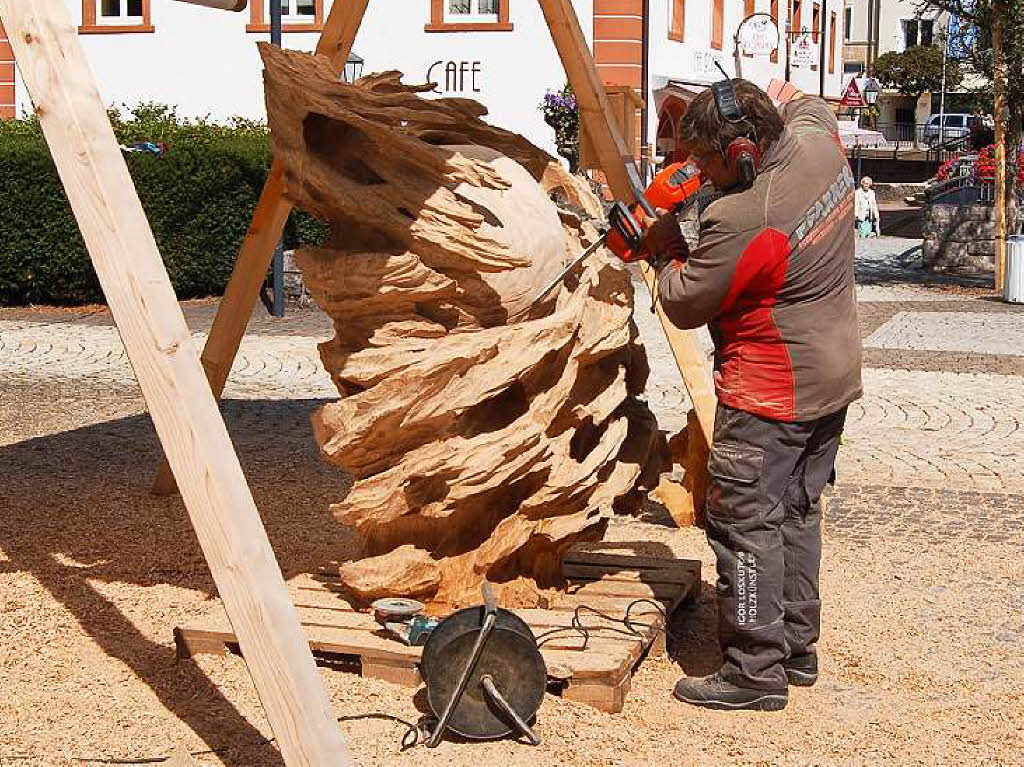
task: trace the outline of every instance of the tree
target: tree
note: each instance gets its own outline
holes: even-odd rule
[[[993,49],[992,38],[993,20],[997,13],[1003,20],[1003,48],[1007,71],[1007,104],[1010,129],[1011,143],[1015,142],[1020,133],[1024,111],[1024,0],[917,0],[918,13],[933,15],[936,11],[950,13],[954,21],[950,25],[950,45],[951,57],[957,59],[965,69],[975,72],[991,83],[993,74]],[[991,86],[986,91],[991,94]]]
[[[944,51],[942,47],[933,45],[927,46],[918,45],[908,48],[902,52],[888,52],[880,56],[876,61],[873,68],[873,75],[886,87],[893,88],[905,95],[919,98],[923,93],[939,91],[942,87]],[[946,90],[954,90],[959,87],[963,79],[963,73],[958,60],[949,60],[946,65]]]

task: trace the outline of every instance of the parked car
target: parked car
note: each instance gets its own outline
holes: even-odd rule
[[[971,115],[964,113],[945,113],[944,115],[934,114],[922,128],[922,140],[929,145],[934,144],[940,141],[940,117],[943,118],[944,127],[941,133],[941,141],[947,141],[961,138],[969,134],[969,119]]]

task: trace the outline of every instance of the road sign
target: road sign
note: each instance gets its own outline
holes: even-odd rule
[[[855,77],[851,79],[840,101],[840,106],[851,107],[864,107],[865,103]]]

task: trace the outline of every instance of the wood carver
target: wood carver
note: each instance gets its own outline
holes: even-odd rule
[[[634,512],[665,466],[668,451],[651,412],[639,399],[649,371],[633,324],[630,276],[610,255],[600,253],[543,304],[530,310],[531,298],[598,233],[582,211],[600,215],[599,201],[547,155],[521,137],[483,122],[484,108],[473,100],[420,97],[430,86],[404,86],[397,72],[371,75],[354,84],[341,83],[326,60],[263,45],[268,113],[277,158],[283,163],[286,198],[331,224],[330,242],[298,253],[305,280],[317,303],[334,320],[335,338],[321,345],[321,357],[343,397],[315,414],[313,427],[324,457],[355,476],[353,489],[331,509],[338,519],[355,527],[364,542],[363,558],[341,565],[341,580],[356,597],[413,596],[451,605],[477,601],[485,576],[507,606],[539,604],[542,590],[561,585],[561,556],[574,542],[600,539],[613,512]],[[547,194],[554,191],[572,202],[574,211],[559,208]]]

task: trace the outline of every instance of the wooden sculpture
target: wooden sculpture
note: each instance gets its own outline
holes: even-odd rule
[[[363,558],[341,565],[341,579],[361,600],[397,594],[453,605],[479,601],[481,580],[489,579],[505,605],[538,604],[543,589],[561,586],[561,555],[576,541],[600,539],[613,512],[634,512],[663,469],[668,451],[647,406],[638,399],[647,378],[646,359],[633,322],[630,278],[614,258],[600,250],[565,287],[531,310],[531,298],[598,234],[586,216],[601,214],[593,192],[524,138],[484,123],[485,108],[470,100],[419,96],[431,86],[404,86],[397,71],[369,76],[354,84],[341,83],[326,60],[263,45],[269,122],[288,200],[331,223],[330,242],[297,254],[312,296],[334,321],[335,337],[321,345],[321,357],[343,397],[314,415],[314,432],[326,459],[352,473],[356,481],[348,496],[331,507],[337,518],[357,529],[364,543]]]

